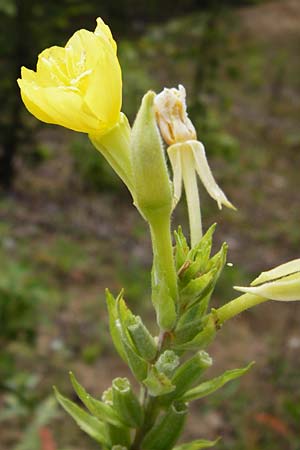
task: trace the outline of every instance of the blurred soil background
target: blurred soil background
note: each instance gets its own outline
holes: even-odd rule
[[[29,115],[21,103],[15,80],[22,64],[34,69],[37,54],[47,46],[64,45],[69,36],[80,27],[92,30],[99,15],[110,25],[117,41],[124,82],[123,110],[132,122],[144,91],[182,84],[186,87],[190,116],[197,127],[199,138],[205,145],[216,179],[239,211],[220,211],[200,186],[205,229],[216,221],[215,251],[225,239],[229,245],[229,261],[234,265],[225,269],[213,300],[214,307],[236,296],[231,286],[247,284],[261,271],[299,256],[300,240],[299,190],[300,186],[300,0],[256,1],[208,1],[124,2],[62,0],[56,3],[33,0],[0,0],[0,48],[1,148],[0,167],[2,190],[0,202],[0,346],[0,450],[91,450],[99,447],[82,433],[56,404],[52,394],[52,384],[73,398],[67,372],[72,369],[90,393],[99,396],[110,384],[112,377],[129,375],[110,342],[104,296],[106,286],[116,293],[124,286],[126,299],[134,311],[145,316],[151,329],[156,333],[149,295],[151,248],[146,227],[133,206],[128,193],[85,136],[54,126],[42,124]],[[214,359],[213,374],[256,360],[256,365],[242,380],[232,383],[210,397],[193,405],[184,438],[223,438],[216,448],[220,450],[300,450],[300,304],[270,302],[241,315],[223,328],[209,351]],[[180,223],[187,229],[184,201],[174,215],[174,228]]]

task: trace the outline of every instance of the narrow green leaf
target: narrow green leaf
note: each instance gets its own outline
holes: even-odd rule
[[[198,386],[186,392],[182,397],[182,401],[188,402],[194,400],[202,398],[214,392],[230,381],[242,376],[249,371],[252,366],[253,366],[254,362],[252,362],[244,368],[229,370],[225,372],[220,376],[202,383]]]
[[[70,376],[71,382],[76,393],[80,399],[89,411],[93,415],[100,420],[107,422],[117,427],[123,427],[125,424],[121,422],[120,418],[116,412],[112,407],[105,403],[101,401],[94,398],[89,394],[86,391],[79,383],[72,372],[70,372]]]
[[[143,323],[141,318],[138,316],[136,316],[134,324],[128,326],[128,330],[132,340],[135,346],[141,357],[148,361],[152,361],[155,357],[157,352],[157,346],[154,339],[148,330]]]
[[[107,447],[111,446],[107,428],[105,424],[101,422],[96,418],[92,416],[86,412],[81,408],[73,402],[61,395],[58,390],[54,387],[55,394],[58,401],[61,405],[75,421],[80,428],[91,437],[95,440]]]
[[[106,290],[106,301],[108,310],[109,318],[109,323],[110,333],[115,347],[117,351],[123,360],[127,363],[127,359],[126,354],[122,341],[122,335],[120,327],[120,322],[118,318],[118,314],[116,304],[117,300],[113,296],[107,288]],[[120,292],[118,299],[122,294]]]
[[[208,263],[211,251],[212,243],[212,238],[217,224],[213,224],[207,231],[202,238],[198,244],[190,250],[187,256],[187,259],[193,261],[189,268],[185,271],[184,275],[183,280],[189,280],[197,276],[197,274],[206,272],[206,267]]]
[[[133,344],[127,329],[127,325],[134,323],[134,316],[127,307],[122,297],[122,291],[119,295],[116,300],[114,298],[108,290],[106,290],[106,297],[109,316],[109,320],[110,330],[115,347],[122,358],[129,366],[131,370],[138,380],[141,381],[147,376],[147,363],[139,356],[134,348]]]
[[[175,250],[175,261],[176,269],[178,272],[186,260],[189,251],[189,247],[187,243],[186,239],[182,231],[182,229],[179,225],[178,230],[179,231],[174,231],[175,243],[176,241]]]
[[[135,352],[132,347],[128,344],[126,340],[123,341],[128,364],[130,369],[137,380],[141,382],[146,378],[148,369],[148,363]]]
[[[206,319],[206,323],[203,327],[201,331],[190,341],[183,343],[173,343],[173,347],[176,351],[195,350],[199,350],[204,348],[210,343],[211,343],[215,336],[216,332],[216,325],[214,316],[211,312]]]
[[[184,289],[181,290],[179,296],[180,305],[183,310],[188,308],[192,306],[197,302],[204,298],[208,291],[211,287],[216,273],[216,269],[212,269],[212,270],[204,274],[197,278],[191,280]]]
[[[193,441],[189,443],[185,443],[175,447],[174,450],[200,450],[206,448],[210,448],[214,446],[219,442],[220,438],[219,438],[214,441],[212,441],[201,439]]]
[[[190,341],[203,329],[204,325],[204,315],[206,311],[206,303],[204,303],[205,299],[198,304],[196,304],[187,310],[180,318],[177,324],[174,334],[174,339],[173,341],[175,345],[182,344],[186,342]]]

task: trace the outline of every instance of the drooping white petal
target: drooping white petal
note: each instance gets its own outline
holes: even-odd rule
[[[167,151],[171,164],[173,175],[173,207],[174,209],[181,197],[182,193],[182,173],[181,152],[181,148],[182,144],[175,144],[170,146]]]
[[[251,286],[256,286],[263,283],[268,282],[285,277],[289,275],[297,273],[300,274],[300,263],[300,259],[297,259],[290,261],[272,269],[268,271],[262,272],[251,284]]]
[[[182,170],[182,174],[188,209],[190,229],[191,246],[193,247],[198,244],[198,243],[202,237],[202,225],[200,204],[200,200],[197,182],[197,179],[192,151],[188,143],[184,143],[186,144],[181,144],[183,148],[181,152]]]
[[[295,301],[300,300],[300,274],[299,272],[284,277],[279,279],[279,280],[267,282],[259,285],[258,286],[244,287],[235,286],[234,288],[239,291],[257,295],[271,300],[284,301]]]
[[[195,168],[201,180],[210,196],[216,200],[218,205],[219,209],[221,209],[223,204],[229,208],[236,209],[227,198],[223,191],[219,187],[214,178],[208,163],[204,147],[202,143],[198,141],[188,141],[187,144],[191,147],[193,154],[194,158]]]

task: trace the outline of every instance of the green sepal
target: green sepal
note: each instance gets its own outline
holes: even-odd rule
[[[201,301],[206,295],[211,288],[216,274],[216,269],[212,269],[212,270],[204,274],[197,278],[191,280],[187,285],[187,286],[180,291],[179,298],[180,306],[183,311],[194,305],[197,302]]]
[[[229,370],[223,373],[222,375],[202,383],[198,386],[194,388],[189,390],[182,396],[182,400],[187,402],[198,399],[202,398],[214,392],[230,381],[240,377],[249,371],[254,364],[254,362],[252,362],[244,368]]]
[[[113,405],[118,414],[121,418],[124,423],[131,427],[138,427],[142,425],[143,419],[143,411],[141,406],[138,400],[131,387],[129,380],[126,378],[117,378],[113,380],[112,387]]]
[[[210,448],[216,445],[220,440],[220,438],[218,438],[214,441],[211,441],[202,439],[196,440],[189,443],[185,443],[175,447],[174,450],[199,450],[207,448]]]
[[[110,447],[111,445],[107,426],[96,418],[92,416],[85,411],[73,402],[61,395],[58,390],[54,387],[55,394],[57,399],[60,404],[65,410],[75,421],[80,428],[92,438],[106,447]]]
[[[180,343],[174,342],[173,345],[174,350],[179,351],[184,351],[193,350],[193,351],[202,349],[212,342],[215,337],[216,333],[216,326],[215,315],[211,312],[204,320],[204,325],[199,333],[189,341],[184,343]]]
[[[182,231],[182,230],[181,226],[179,226],[177,231],[174,231],[174,236],[176,245],[175,246],[175,262],[176,270],[179,271],[183,266],[187,259],[187,256],[189,252],[189,247],[186,239]]]
[[[194,385],[199,379],[205,370],[212,365],[212,359],[205,351],[201,351],[196,353],[193,357],[184,362],[175,372],[171,380],[172,384],[176,386],[175,390],[162,400],[165,404],[165,402],[169,403],[171,401],[175,399],[181,398],[184,393]]]
[[[94,398],[89,394],[85,390],[76,379],[73,373],[70,371],[70,377],[72,385],[76,393],[82,402],[93,416],[102,421],[107,422],[117,427],[122,427],[125,425],[121,421],[118,415],[112,407],[105,403]]]
[[[125,447],[121,445],[114,445],[111,450],[127,450],[127,447]]]
[[[121,326],[118,315],[117,306],[118,299],[122,296],[122,290],[116,300],[107,288],[106,290],[106,301],[108,310],[109,318],[109,323],[110,333],[115,347],[117,351],[123,360],[127,363],[127,357],[122,340],[122,335]]]
[[[143,441],[141,446],[143,450],[171,450],[179,437],[182,431],[185,421],[187,413],[187,409],[185,403],[177,403],[170,406],[165,414],[159,418],[157,422],[153,427],[146,435]]]
[[[178,366],[180,364],[180,360],[179,358],[174,351],[170,350],[165,350],[159,357],[155,364],[155,366],[158,371],[163,373],[168,377],[172,376],[175,370]]]
[[[163,372],[159,372],[155,366],[152,366],[148,372],[148,377],[142,382],[148,389],[149,394],[154,397],[161,396],[167,394],[175,390],[175,385],[173,385],[171,381]]]
[[[148,361],[152,361],[155,357],[157,353],[157,346],[154,339],[148,330],[143,323],[140,317],[136,315],[134,324],[128,326],[128,330],[132,340],[135,346],[141,357]]]
[[[125,448],[130,447],[131,442],[130,429],[127,427],[116,427],[112,425],[108,425],[108,430],[112,445],[115,446],[120,447],[121,449]]]

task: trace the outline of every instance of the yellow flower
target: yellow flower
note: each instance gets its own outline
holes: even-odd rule
[[[36,117],[43,122],[60,125],[76,131],[100,135],[106,133],[119,123],[122,97],[122,86],[121,71],[116,53],[116,44],[112,37],[110,28],[98,17],[95,31],[91,32],[83,29],[78,31],[70,38],[65,47],[54,46],[45,50],[39,55],[36,72],[22,67],[22,78],[18,80],[23,101],[27,109]]]

